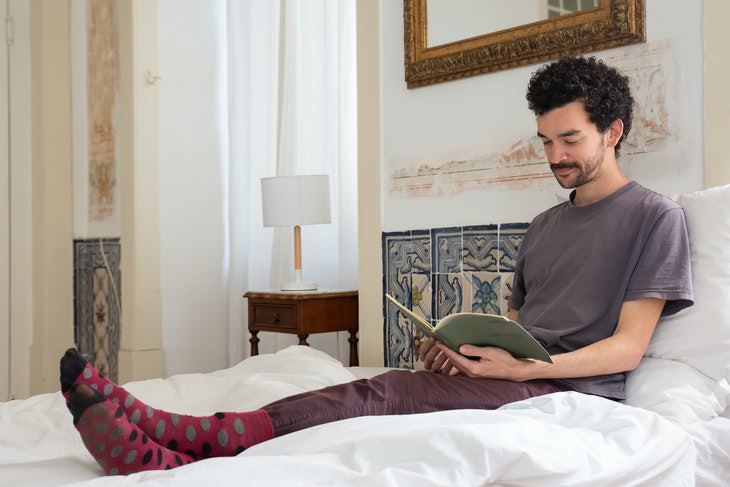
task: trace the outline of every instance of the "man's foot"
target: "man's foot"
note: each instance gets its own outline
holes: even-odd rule
[[[193,458],[206,458],[210,456],[232,456],[255,444],[273,438],[274,434],[273,426],[267,413],[261,409],[248,412],[217,413],[211,416],[192,416],[175,414],[154,408],[144,403],[123,388],[102,375],[75,350],[70,348],[61,360],[61,377],[62,389],[68,387],[64,394],[76,421],[89,405],[99,402],[99,398],[119,407],[130,423],[137,426],[153,440],[171,450],[184,453]]]
[[[139,426],[131,423],[120,406],[111,402],[101,394],[82,383],[71,387],[69,397],[69,407],[74,415],[74,425],[80,434],[86,448],[108,475],[127,474],[148,470],[170,469],[195,461],[191,456],[168,449],[152,440]]]
[[[64,394],[70,390],[76,380],[83,371],[88,361],[74,348],[70,348],[65,353],[60,362],[60,374],[61,390]]]
[[[92,389],[86,384],[81,383],[72,386],[68,391],[67,400],[66,404],[74,419],[74,424],[78,423],[79,419],[87,408],[92,405],[105,401],[106,399],[103,395]]]

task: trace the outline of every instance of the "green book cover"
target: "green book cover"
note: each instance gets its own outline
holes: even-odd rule
[[[462,344],[468,344],[479,346],[488,346],[500,348],[509,352],[516,358],[522,359],[526,358],[539,360],[549,363],[553,363],[550,355],[541,344],[520,325],[504,316],[474,313],[458,313],[452,314],[442,319],[434,326],[426,320],[405,307],[390,295],[386,293],[386,297],[403,313],[426,335],[435,338],[453,350],[457,352]]]

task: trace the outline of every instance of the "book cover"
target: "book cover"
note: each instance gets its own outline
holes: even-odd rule
[[[449,315],[441,320],[434,326],[426,320],[404,306],[390,295],[386,294],[386,298],[408,317],[415,326],[423,333],[438,340],[458,353],[459,347],[464,344],[469,344],[477,346],[488,346],[500,348],[509,352],[516,358],[523,359],[527,358],[552,363],[550,355],[541,344],[520,325],[504,316],[474,313],[457,313]]]

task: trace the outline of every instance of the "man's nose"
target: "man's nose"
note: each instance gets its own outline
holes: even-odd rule
[[[553,164],[558,163],[565,161],[568,157],[567,153],[561,145],[557,144],[551,144],[549,148],[546,151],[546,155],[549,163]]]

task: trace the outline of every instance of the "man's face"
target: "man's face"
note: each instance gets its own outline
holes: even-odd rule
[[[537,116],[537,123],[538,135],[543,141],[545,153],[552,171],[558,182],[563,188],[570,189],[580,186],[600,177],[605,154],[604,137],[598,130],[595,124],[590,121],[581,101],[576,101]]]

